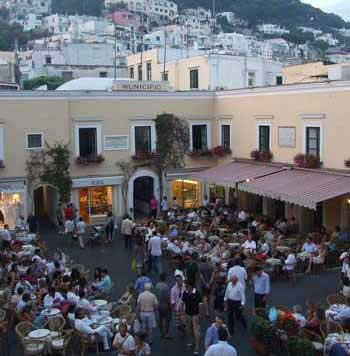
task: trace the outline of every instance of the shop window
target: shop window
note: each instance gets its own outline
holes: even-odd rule
[[[42,149],[43,147],[43,134],[39,133],[28,133],[27,136],[26,148],[29,149]]]
[[[229,125],[221,125],[221,145],[226,149],[230,149],[231,143],[231,126]]]
[[[306,152],[307,154],[311,154],[319,158],[320,158],[320,127],[306,127]]]
[[[276,85],[283,85],[283,77],[281,76],[276,76]]]
[[[198,89],[199,87],[199,78],[198,69],[190,69],[190,89]]]
[[[201,124],[199,125],[192,125],[192,149],[195,150],[201,150],[208,149],[208,140],[207,125],[205,124]]]
[[[259,151],[266,151],[270,150],[270,126],[268,125],[259,125],[258,127],[259,135],[258,140],[259,138],[258,147]]]
[[[97,154],[97,129],[95,128],[79,128],[79,155],[82,157],[96,156]]]
[[[151,140],[151,126],[136,126],[135,129],[135,150],[136,154],[141,153],[145,153],[150,152],[152,151]]]
[[[90,187],[79,189],[79,211],[80,215],[84,220],[85,222],[89,223],[92,219],[97,217],[106,216],[108,212],[112,209],[113,203],[113,195],[111,186],[103,186],[99,187]]]
[[[256,73],[254,72],[248,72],[248,87],[252,87],[256,86]]]
[[[185,209],[198,208],[201,204],[201,187],[199,182],[190,180],[176,180],[172,182],[172,197],[176,197],[178,202],[179,206]]]
[[[151,62],[147,62],[146,65],[146,71],[147,77],[147,81],[151,81],[152,79],[152,69]]]
[[[106,78],[107,76],[107,72],[105,71],[101,72],[99,74],[100,79],[101,78]]]

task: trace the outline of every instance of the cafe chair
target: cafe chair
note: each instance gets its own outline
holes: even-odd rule
[[[64,356],[68,355],[71,342],[73,335],[73,330],[71,329],[63,331],[62,335],[52,339],[51,344],[52,353],[54,354],[58,354]]]
[[[81,346],[81,356],[84,356],[89,349],[95,349],[95,355],[99,355],[99,343],[98,338],[94,335],[87,335],[80,332],[76,330],[77,331],[75,331],[80,340]]]
[[[79,271],[82,274],[84,274],[85,270],[85,266],[81,264],[75,264],[71,266],[71,269],[75,269]]]
[[[46,352],[45,349],[45,342],[41,340],[36,340],[26,339],[21,342],[22,344],[24,355],[25,356],[31,356],[42,355]]]
[[[338,293],[339,294],[332,294],[327,296],[327,302],[329,305],[338,304],[347,304],[346,298],[342,295]]]
[[[52,337],[56,337],[62,334],[64,328],[66,323],[65,319],[61,316],[59,316],[57,317],[49,318],[47,322],[44,327],[45,328],[50,330],[51,331],[51,335]]]
[[[114,318],[123,318],[127,319],[130,317],[132,310],[130,306],[128,305],[119,305],[111,312],[111,316]]]
[[[24,340],[28,335],[34,328],[33,324],[32,324],[28,322],[21,322],[16,326],[15,330],[16,334],[19,338],[20,340]]]

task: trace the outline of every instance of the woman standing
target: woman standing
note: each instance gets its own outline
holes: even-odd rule
[[[114,231],[114,226],[115,222],[114,221],[114,217],[112,211],[109,211],[107,215],[107,220],[105,228],[106,238],[106,243],[111,242],[113,241]]]

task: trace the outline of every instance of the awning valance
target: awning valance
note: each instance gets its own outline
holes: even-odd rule
[[[335,197],[350,193],[350,176],[341,175],[324,172],[322,172],[294,169],[289,169],[254,180],[250,182],[245,182],[239,185],[239,190],[279,200],[316,210],[317,203],[322,202]]]
[[[194,174],[193,174],[191,178],[210,183],[214,183],[218,185],[234,185],[238,183],[272,174],[282,171],[284,168],[280,166],[276,166],[265,164],[235,161],[228,164],[211,168]]]

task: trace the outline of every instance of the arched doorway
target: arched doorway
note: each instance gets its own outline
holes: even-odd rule
[[[55,187],[48,185],[42,185],[35,188],[33,192],[33,212],[35,216],[39,218],[43,218],[47,219],[56,225],[56,211],[58,203],[59,195]]]
[[[128,211],[132,216],[137,217],[141,217],[149,215],[149,201],[154,194],[159,201],[159,181],[158,177],[156,173],[149,169],[138,169],[133,175],[130,179],[128,183]]]

